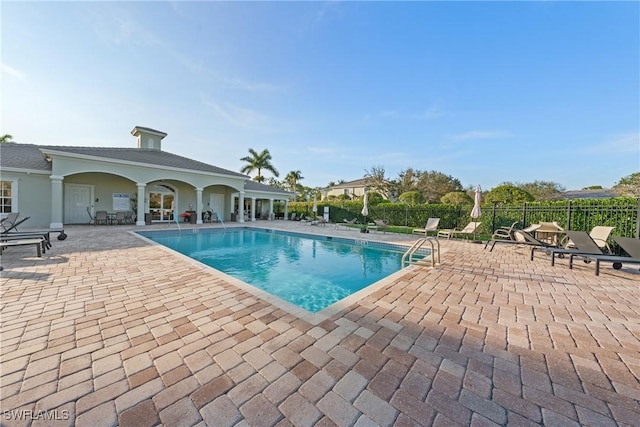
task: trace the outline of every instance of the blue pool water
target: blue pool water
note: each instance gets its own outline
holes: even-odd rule
[[[402,247],[395,245],[267,230],[242,228],[225,231],[220,229],[201,229],[197,232],[161,231],[138,232],[143,236],[254,286],[280,298],[312,312],[317,312],[401,269]]]

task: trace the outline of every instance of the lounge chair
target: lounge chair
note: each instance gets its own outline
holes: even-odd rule
[[[19,212],[15,213],[11,213],[4,218],[0,222],[1,227],[2,225],[2,233],[7,233],[13,230],[17,230],[18,226],[31,218],[28,216],[18,220]]]
[[[481,224],[481,222],[476,222],[472,221],[466,226],[461,230],[452,229],[448,229],[438,230],[437,237],[447,237],[449,239],[455,235],[474,235],[477,229]]]
[[[437,234],[440,218],[429,218],[424,228],[417,228],[412,230],[412,234],[425,234],[425,238],[429,232],[436,232]]]
[[[40,238],[23,239],[13,240],[4,240],[0,241],[0,253],[8,247],[23,246],[36,246],[37,256],[42,258],[42,248],[44,244],[44,238]]]
[[[613,240],[628,254],[634,258],[640,259],[640,239],[616,236]]]
[[[488,245],[491,241],[500,240],[514,240],[514,236],[513,232],[514,232],[519,221],[515,221],[510,227],[501,227],[495,230],[490,240],[485,243],[484,249],[486,249]]]
[[[43,231],[34,231],[14,232],[4,233],[0,234],[0,241],[16,240],[27,239],[39,238],[43,238],[44,240],[42,247],[43,251],[44,252],[52,247],[50,237],[50,232],[47,230]]]
[[[567,230],[565,232],[568,238],[573,242],[573,246],[569,248],[550,248],[546,250],[552,257],[552,265],[555,265],[555,257],[557,254],[560,258],[566,254],[570,255],[571,260],[576,256],[589,255],[605,255],[600,247],[592,238],[588,233],[581,231],[575,231]],[[587,262],[586,257],[584,262]],[[572,263],[570,260],[570,266]]]
[[[594,226],[589,234],[593,240],[602,250],[606,250],[610,254],[611,250],[607,242],[607,241],[611,233],[616,227],[604,226]],[[570,248],[575,247],[575,243],[569,238],[564,245],[565,248]]]
[[[613,268],[617,270],[621,269],[623,264],[640,264],[640,240],[636,239],[620,237],[614,237],[614,240],[632,257],[610,255],[606,254],[577,255],[571,254],[569,261],[570,268],[573,268],[573,260],[574,256],[580,256],[587,262],[593,261],[595,264],[595,275],[598,276],[600,271],[600,262],[612,262]]]
[[[535,251],[542,249],[551,249],[556,247],[545,241],[540,240],[536,238],[528,232],[523,230],[513,230],[513,240],[499,239],[493,239],[486,243],[491,245],[490,252],[492,251],[497,243],[504,244],[511,244],[519,246],[526,246],[531,248],[530,259],[533,260]]]
[[[386,233],[386,229],[390,226],[389,225],[386,221],[382,220],[376,220],[373,220],[373,224],[367,225],[367,229],[370,230],[379,231],[383,231],[383,233]]]

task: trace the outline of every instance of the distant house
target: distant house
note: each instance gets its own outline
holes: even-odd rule
[[[24,227],[42,227],[61,228],[65,224],[86,224],[89,220],[88,212],[129,210],[135,213],[136,225],[143,226],[149,223],[173,221],[175,216],[188,211],[196,215],[197,223],[202,223],[202,213],[210,210],[217,213],[223,220],[253,221],[257,218],[274,218],[274,201],[283,201],[287,212],[289,198],[292,193],[253,181],[246,175],[167,152],[162,151],[162,139],[168,134],[149,128],[136,126],[130,133],[137,138],[137,148],[81,147],[8,143],[0,145],[0,217],[13,211],[31,217]]]
[[[356,198],[363,197],[365,187],[367,187],[366,182],[367,182],[366,178],[362,178],[357,180],[346,182],[329,187],[324,190],[324,197],[333,196],[338,196],[345,195],[352,199]]]
[[[557,200],[586,199],[600,199],[607,198],[618,197],[614,190],[610,189],[590,189],[586,190],[574,190],[562,192],[557,195],[553,198]]]

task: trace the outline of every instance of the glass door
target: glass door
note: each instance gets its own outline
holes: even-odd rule
[[[161,222],[172,221],[174,216],[174,211],[175,193],[170,188],[159,185],[151,188],[149,194],[149,211],[153,221]]]

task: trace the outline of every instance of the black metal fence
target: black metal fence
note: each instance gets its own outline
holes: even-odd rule
[[[478,232],[491,234],[495,229],[504,226],[510,226],[514,222],[518,222],[518,228],[525,228],[531,224],[554,221],[567,230],[589,231],[595,226],[599,225],[616,227],[611,235],[629,237],[640,237],[640,199],[628,198],[616,198],[614,199],[604,199],[545,202],[534,202],[508,206],[488,205],[482,206],[482,214],[479,220],[483,223]],[[394,225],[413,227],[424,227],[429,217],[440,217],[440,228],[462,228],[471,221],[470,214],[472,206],[454,206],[438,204],[412,205],[393,203],[382,203],[370,206],[368,219],[383,219]],[[357,218],[361,222],[365,220],[361,213],[363,203],[351,202],[318,203],[318,212],[324,212],[324,206],[330,206],[330,221],[341,222],[345,219]],[[297,212],[304,215],[310,215],[312,203],[303,202],[290,203],[289,212]]]

